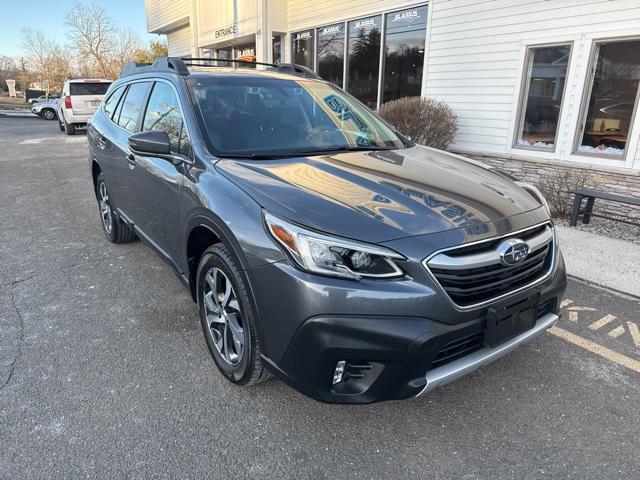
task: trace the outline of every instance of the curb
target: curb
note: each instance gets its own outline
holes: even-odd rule
[[[572,280],[591,286],[599,288],[610,292],[614,294],[626,297],[631,300],[640,301],[640,296],[638,295],[627,292],[617,289],[608,286],[600,283],[570,274],[567,274],[567,277]]]
[[[0,111],[0,117],[9,118],[38,118],[38,116],[29,111],[20,112]]]

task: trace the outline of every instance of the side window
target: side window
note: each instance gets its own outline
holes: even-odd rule
[[[119,118],[121,113],[124,102],[124,98],[128,89],[128,85],[123,86],[123,93],[120,100],[119,100],[114,113],[111,120],[117,124],[119,122]]]
[[[112,118],[112,116],[124,91],[125,87],[124,86],[120,86],[108,97],[104,103],[103,108],[104,112],[107,117]]]
[[[151,93],[145,114],[143,124],[143,131],[163,131],[168,134],[171,144],[171,152],[188,155],[189,145],[189,140],[183,124],[183,119],[175,93],[171,86],[165,83],[160,82],[156,82]]]
[[[187,129],[183,121],[182,126],[180,138],[178,153],[187,157],[191,157],[191,143],[187,133]]]
[[[139,114],[143,106],[143,103],[149,86],[149,82],[140,82],[131,84],[122,103],[122,107],[118,119],[117,124],[130,132],[134,132],[136,131]]]

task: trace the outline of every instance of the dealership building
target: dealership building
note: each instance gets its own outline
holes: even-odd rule
[[[529,181],[540,182],[559,172],[582,172],[589,183],[611,192],[640,197],[640,0],[432,0],[428,2],[382,0],[145,0],[149,32],[166,35],[171,56],[234,58],[254,58],[260,62],[293,62],[310,67],[325,79],[340,86],[374,109],[387,101],[402,97],[422,95],[445,101],[458,117],[458,130],[451,150],[496,164]],[[629,216],[640,216],[631,210]]]

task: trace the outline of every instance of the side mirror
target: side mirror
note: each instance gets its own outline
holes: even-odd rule
[[[142,156],[158,156],[160,157],[171,154],[171,147],[169,137],[166,132],[156,131],[138,132],[129,137],[128,144],[131,151],[134,154]]]

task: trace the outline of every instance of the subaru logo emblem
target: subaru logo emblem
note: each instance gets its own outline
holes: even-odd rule
[[[500,259],[501,264],[508,266],[515,265],[524,261],[530,252],[530,248],[528,244],[522,240],[515,238],[510,238],[500,243],[497,249]]]

